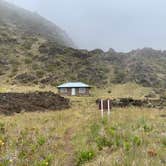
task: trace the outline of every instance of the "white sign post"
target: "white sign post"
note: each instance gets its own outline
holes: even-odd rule
[[[101,116],[103,119],[104,115],[104,109],[103,100],[101,98]]]
[[[108,98],[107,102],[108,108],[108,117],[110,114],[110,100]]]
[[[104,110],[107,110],[107,115],[110,116],[111,110],[111,100],[110,99],[104,100],[101,99],[100,101],[99,108],[100,106],[101,116],[103,119],[104,115]]]

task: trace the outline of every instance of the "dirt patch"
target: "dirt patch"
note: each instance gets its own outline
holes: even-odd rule
[[[65,151],[68,155],[65,161],[64,165],[71,166],[73,166],[75,161],[74,154],[73,156],[74,151],[73,147],[72,142],[73,129],[71,128],[69,128],[65,133],[64,138],[65,144],[65,148],[64,146]]]
[[[14,113],[19,113],[23,111],[26,112],[42,111],[55,110],[59,110],[66,109],[70,107],[69,103],[69,99],[64,98],[57,94],[55,94],[52,92],[36,92],[32,93],[1,93],[0,96],[0,113],[7,114],[5,115],[10,115]]]

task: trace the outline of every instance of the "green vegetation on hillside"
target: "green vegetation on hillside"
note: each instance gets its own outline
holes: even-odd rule
[[[157,51],[153,50],[154,56],[150,50],[152,49],[147,49],[146,54],[143,54],[146,49],[136,51],[124,54],[113,52],[104,52],[100,50],[89,51],[70,48],[60,45],[55,42],[51,42],[39,37],[35,36],[17,36],[14,32],[7,28],[0,31],[0,43],[1,41],[0,50],[0,65],[1,73],[0,71],[1,82],[6,83],[15,84],[19,83],[24,84],[43,84],[56,85],[68,81],[83,81],[95,86],[106,87],[113,83],[117,84],[121,83],[122,84],[129,82],[135,82],[142,85],[146,87],[165,88],[166,86],[165,82],[166,74],[165,68],[166,56],[165,52]],[[6,33],[5,39],[4,41],[3,33]]]

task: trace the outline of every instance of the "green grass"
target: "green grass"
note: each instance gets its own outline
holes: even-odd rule
[[[110,87],[110,88],[99,89],[97,88],[94,89],[94,93],[93,95],[98,97],[107,98],[109,97],[114,98],[124,98],[128,97],[127,98],[131,97],[137,99],[142,99],[147,95],[152,92],[153,92],[153,89],[148,87],[143,87],[135,83],[134,83],[128,82],[130,83],[122,84],[112,84]],[[156,97],[158,97],[157,95]]]
[[[104,119],[101,119],[100,111],[99,111],[95,102],[95,101],[98,96],[97,94],[92,97],[77,97],[71,98],[72,105],[71,109],[62,111],[54,112],[52,111],[44,113],[26,113],[16,114],[13,116],[0,116],[0,166],[12,165],[16,166],[31,165],[38,166],[81,165],[94,166],[101,165],[105,166],[109,165],[113,166],[126,165],[146,165],[159,166],[165,165],[166,159],[165,155],[166,149],[166,136],[165,127],[166,129],[165,117],[160,115],[165,115],[165,111],[162,112],[156,109],[137,108],[133,107],[125,108],[113,108],[113,109],[109,118],[106,113]]]

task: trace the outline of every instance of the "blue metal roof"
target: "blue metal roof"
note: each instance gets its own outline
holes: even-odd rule
[[[65,83],[56,87],[61,88],[78,88],[76,87],[81,88],[90,88],[90,86],[81,82],[67,82],[69,83]]]

